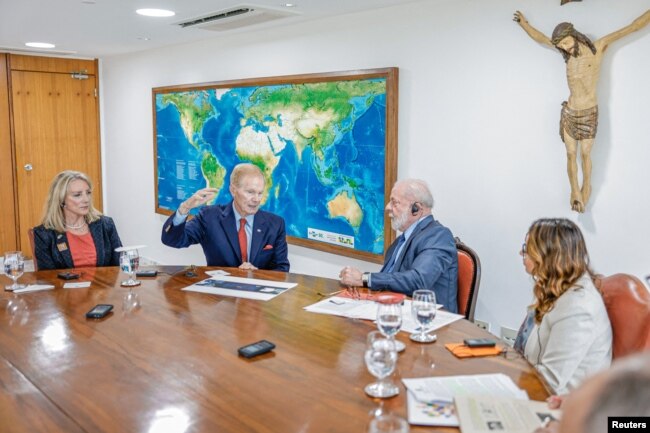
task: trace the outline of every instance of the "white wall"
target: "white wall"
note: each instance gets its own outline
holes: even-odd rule
[[[648,220],[650,213],[650,126],[647,103],[650,97],[650,27],[611,46],[603,63],[600,86],[600,123],[593,156],[593,193],[587,213],[580,215],[570,211],[564,147],[558,135],[560,104],[568,96],[564,63],[560,54],[535,44],[512,20],[512,13],[520,8],[534,25],[548,35],[560,21],[570,21],[585,34],[598,38],[631,22],[648,8],[648,0],[592,0],[560,6],[560,0],[447,0],[427,1],[288,27],[102,59],[102,95],[106,212],[115,219],[124,244],[148,244],[145,255],[161,263],[205,264],[200,247],[179,251],[162,246],[159,240],[163,217],[154,213],[154,192],[151,87],[257,77],[395,66],[400,68],[399,125],[399,177],[421,177],[430,183],[436,200],[435,216],[481,255],[483,274],[476,318],[490,322],[497,333],[499,325],[517,328],[531,297],[531,282],[523,269],[518,252],[529,224],[538,217],[569,217],[584,230],[595,270],[605,274],[625,272],[642,277],[650,272],[649,254],[645,252],[650,235]],[[290,245],[291,271],[335,278],[343,265],[352,263],[366,270],[377,270],[377,266]]]

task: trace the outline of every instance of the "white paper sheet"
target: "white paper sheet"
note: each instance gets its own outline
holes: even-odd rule
[[[37,291],[54,289],[54,285],[42,284],[31,284],[33,285],[29,285],[24,288],[12,291],[14,292],[12,293],[17,293],[17,294],[29,292]]]
[[[295,287],[298,283],[282,282],[267,280],[225,276],[215,276],[193,285],[183,288],[184,291],[191,291],[226,296],[267,301],[289,289]]]
[[[230,275],[231,274],[223,270],[215,270],[213,271],[206,271],[205,273],[208,275],[213,277],[224,276]]]
[[[350,298],[339,296],[327,298],[309,306],[305,307],[306,311],[317,313],[334,315],[356,319],[370,320],[375,321],[377,314],[377,302],[370,300],[357,300]],[[404,300],[402,307],[402,325],[400,330],[409,333],[415,333],[420,331],[419,325],[414,321],[411,311],[411,300]],[[464,317],[465,316],[438,310],[432,325],[426,332],[432,332]],[[438,304],[437,308],[443,307]]]
[[[456,412],[463,433],[489,433],[495,431],[506,433],[531,433],[541,426],[547,420],[558,420],[561,415],[560,410],[550,410],[547,403],[543,402],[490,396],[471,396],[456,396],[455,401]]]
[[[69,282],[64,284],[63,287],[64,289],[77,288],[85,288],[90,287],[91,283],[90,281],[87,281],[83,282]]]
[[[473,375],[415,378],[406,378],[402,380],[408,391],[408,419],[410,424],[423,425],[458,426],[458,420],[453,402],[455,397],[466,395],[483,395],[528,400],[528,396],[525,391],[517,387],[509,377],[503,374],[485,374],[483,375]]]

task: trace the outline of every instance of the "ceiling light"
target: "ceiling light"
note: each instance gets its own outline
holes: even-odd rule
[[[55,48],[55,45],[50,43],[38,42],[29,42],[25,43],[26,46],[34,48]]]
[[[296,5],[292,3],[285,3],[284,6],[287,7],[295,7]]]
[[[152,17],[170,17],[175,15],[175,12],[169,10],[159,9],[139,9],[135,12],[140,15]]]

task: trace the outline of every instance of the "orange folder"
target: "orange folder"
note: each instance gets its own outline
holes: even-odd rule
[[[491,356],[502,354],[503,348],[500,346],[471,348],[462,343],[449,343],[444,346],[453,354],[459,358]]]

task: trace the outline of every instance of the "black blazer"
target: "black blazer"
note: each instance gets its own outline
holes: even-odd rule
[[[35,259],[39,270],[75,268],[69,248],[66,232],[62,233],[40,226],[34,228]],[[115,252],[115,248],[121,247],[122,244],[113,221],[110,217],[101,216],[100,219],[90,224],[89,229],[95,245],[97,258],[96,266],[119,266],[119,253]]]

